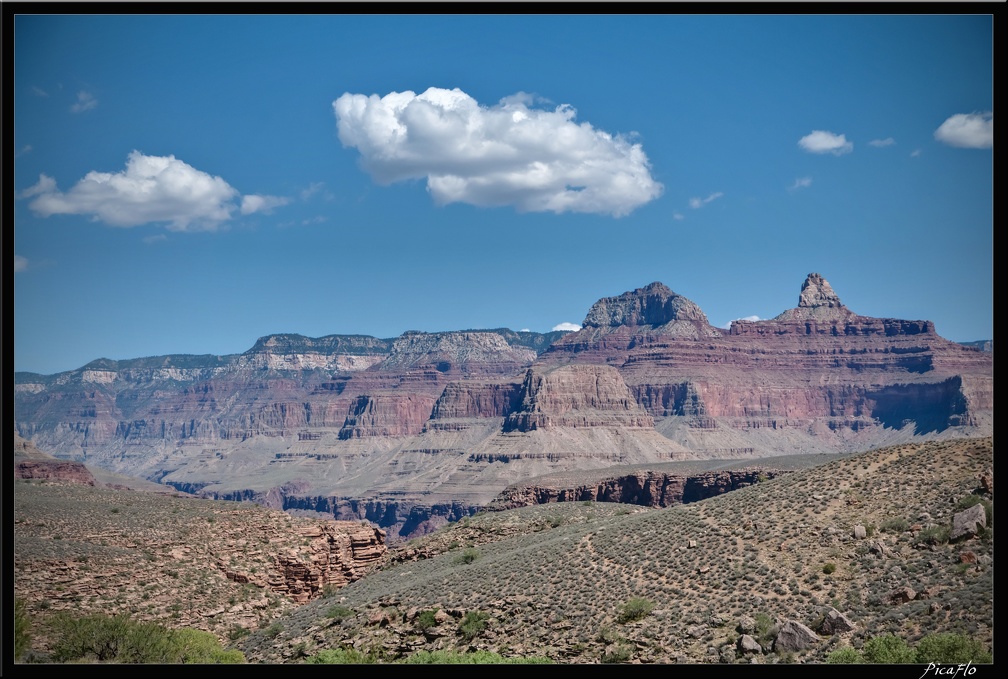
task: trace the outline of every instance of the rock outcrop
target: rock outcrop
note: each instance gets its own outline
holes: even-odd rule
[[[654,428],[653,418],[640,408],[618,371],[610,366],[584,365],[571,365],[548,370],[528,369],[522,387],[520,404],[507,417],[503,430],[523,432],[560,427],[591,427],[602,426],[640,428]]]
[[[270,580],[271,589],[289,596],[300,604],[321,596],[326,584],[339,588],[362,577],[368,569],[381,561],[386,553],[385,532],[366,523],[343,521],[327,521],[314,526],[301,529],[301,534],[308,542],[308,555],[293,550],[275,557],[276,573]],[[227,571],[228,577],[235,580],[237,576],[233,576]]]
[[[500,511],[526,506],[556,502],[575,502],[584,501],[615,502],[652,507],[664,507],[698,501],[767,480],[781,474],[780,470],[747,467],[742,469],[681,474],[646,470],[635,473],[601,478],[595,481],[574,486],[564,486],[560,484],[518,484],[506,489],[485,508],[491,511]]]
[[[14,478],[78,484],[93,486],[97,483],[92,473],[84,464],[77,462],[60,460],[49,455],[38,449],[32,442],[21,437],[15,432],[14,439]]]

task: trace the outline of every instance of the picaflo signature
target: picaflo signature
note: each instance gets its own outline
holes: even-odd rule
[[[940,676],[955,679],[961,673],[963,677],[968,677],[975,673],[977,668],[970,662],[964,664],[950,665],[943,665],[935,663],[929,663],[924,672],[919,679],[924,679],[929,673],[935,676]]]

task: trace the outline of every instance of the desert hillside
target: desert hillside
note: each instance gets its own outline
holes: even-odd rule
[[[369,659],[391,662],[422,650],[493,651],[505,656],[540,656],[558,663],[636,662],[673,663],[824,661],[829,652],[890,632],[912,643],[929,634],[950,631],[975,637],[990,649],[993,642],[993,526],[982,506],[991,506],[993,441],[986,438],[906,444],[840,457],[809,456],[812,464],[703,501],[659,509],[600,502],[555,503],[479,514],[402,545],[370,563],[370,572],[340,589],[329,587],[301,605],[268,584],[277,581],[277,554],[300,551],[308,561],[320,524],[251,505],[26,481],[15,485],[16,596],[28,600],[41,654],[45,649],[45,618],[55,610],[126,612],[169,625],[190,625],[214,631],[224,643],[236,645],[252,663],[299,663],[328,650],[352,648]],[[955,516],[973,515],[972,533],[956,537]],[[804,641],[781,640],[782,631],[813,630]]]

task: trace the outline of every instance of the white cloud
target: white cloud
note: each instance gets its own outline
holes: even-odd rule
[[[163,242],[167,240],[167,236],[164,234],[155,234],[147,236],[142,239],[145,244],[152,245],[156,243]]]
[[[672,218],[677,221],[680,221],[685,219],[684,215],[678,212],[674,212],[676,213],[673,213]]]
[[[520,332],[530,332],[530,329],[528,328],[523,328],[518,331]]]
[[[812,177],[802,177],[800,178],[796,178],[794,183],[789,187],[789,190],[795,190],[801,188],[806,188],[812,185]]]
[[[582,325],[566,322],[555,325],[551,330],[554,331],[577,331],[581,329]]]
[[[934,133],[935,138],[939,141],[952,146],[964,148],[993,148],[993,113],[988,111],[983,113],[961,114],[956,114],[948,118]]]
[[[884,139],[874,139],[868,142],[869,145],[875,147],[885,147],[890,146],[895,144],[895,140],[891,137],[888,137]]]
[[[753,322],[761,320],[758,315],[752,315],[732,320],[720,326],[723,329],[730,329],[731,326],[736,320]]]
[[[45,97],[49,96],[47,92],[41,88],[37,86],[32,86],[32,91],[36,96]]]
[[[15,157],[19,157],[26,154],[31,152],[34,148],[29,144],[27,144],[19,151],[15,153]]]
[[[920,156],[922,152],[921,149],[916,149],[910,153],[910,157],[914,157],[915,158]]]
[[[98,103],[94,96],[88,92],[84,91],[79,91],[77,97],[77,102],[70,107],[71,112],[78,113],[92,109],[96,107]]]
[[[15,273],[20,272],[27,270],[28,266],[28,259],[24,257],[19,255],[14,255],[14,269]]]
[[[530,108],[531,96],[521,93],[504,99],[495,106],[484,107],[459,89],[448,90],[433,87],[418,95],[411,91],[389,93],[384,97],[345,93],[332,103],[342,144],[360,151],[362,165],[375,181],[384,184],[414,178],[426,178],[428,190],[438,205],[460,202],[481,206],[513,206],[520,211],[584,212],[623,216],[660,195],[664,187],[651,177],[648,160],[641,146],[574,120],[576,110],[565,104],[550,110]]]
[[[36,196],[30,204],[32,210],[43,217],[59,214],[87,214],[112,226],[128,227],[157,222],[168,222],[169,230],[180,231],[213,230],[222,222],[230,219],[235,206],[233,202],[240,193],[224,180],[195,169],[172,155],[164,157],[144,155],[134,150],[129,156],[125,170],[117,173],[90,172],[66,193],[59,191],[54,180],[43,174],[36,185],[22,192],[21,197]]]
[[[853,143],[847,141],[845,135],[842,134],[838,135],[828,131],[816,130],[801,138],[798,143],[800,147],[809,152],[814,153],[831,153],[835,155],[841,155],[853,151]]]
[[[275,208],[285,205],[289,202],[288,198],[265,195],[250,194],[243,196],[240,210],[243,215],[251,214],[257,212],[263,212],[268,214]]]
[[[723,192],[715,192],[702,199],[698,197],[691,198],[689,201],[689,206],[694,209],[698,209],[711,202],[723,196]]]

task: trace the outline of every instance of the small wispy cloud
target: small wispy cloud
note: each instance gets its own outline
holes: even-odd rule
[[[963,148],[993,148],[993,113],[989,111],[984,113],[956,114],[948,118],[934,133],[935,139],[948,145]]]
[[[164,234],[152,234],[154,235],[145,236],[142,240],[145,244],[152,245],[158,243],[163,242],[167,240],[167,236]]]
[[[14,272],[16,273],[25,271],[28,267],[28,259],[24,257],[19,255],[14,255]]]
[[[685,217],[682,213],[676,212],[674,212],[672,216],[673,219],[677,221],[681,221],[685,219]]]
[[[40,97],[47,97],[50,95],[46,91],[41,88],[37,86],[32,86],[32,93]]]
[[[79,113],[93,109],[97,106],[98,102],[96,98],[91,93],[82,90],[77,93],[77,102],[70,107],[70,111],[74,113]]]
[[[868,142],[869,147],[870,146],[879,148],[883,147],[887,147],[896,144],[895,140],[891,137],[888,137],[884,139],[874,139]]]
[[[812,182],[812,177],[803,177],[799,178],[796,178],[793,184],[787,188],[791,191],[796,190],[800,188],[805,188],[811,186]]]
[[[641,145],[632,141],[633,135],[610,134],[585,122],[575,122],[576,110],[567,104],[550,109],[531,107],[535,97],[522,93],[505,98],[493,106],[482,105],[461,89],[430,88],[418,95],[411,91],[391,92],[384,96],[345,93],[332,102],[341,143],[360,151],[362,167],[380,184],[425,177],[428,191],[438,205],[460,202],[478,206],[512,206],[521,212],[590,213],[623,216],[660,196],[664,186],[652,178],[650,165]]]
[[[844,134],[836,134],[829,131],[816,130],[798,140],[798,145],[804,150],[811,153],[821,154],[830,153],[836,155],[842,155],[853,151],[853,143],[848,141]]]
[[[577,331],[581,329],[582,325],[566,322],[555,325],[551,330],[554,331]]]
[[[306,201],[316,195],[321,194],[322,198],[326,200],[332,200],[334,197],[330,191],[324,190],[325,186],[325,182],[314,182],[300,192],[300,196],[301,200]]]
[[[265,195],[250,194],[243,196],[240,209],[242,215],[246,215],[258,212],[262,212],[268,214],[276,207],[280,207],[289,203],[289,198]]]
[[[723,196],[723,192],[713,192],[705,198],[694,197],[689,200],[689,206],[694,209],[698,209],[711,202]]]
[[[24,146],[21,150],[15,153],[15,157],[19,157],[31,152],[34,148],[29,144]]]
[[[914,158],[919,157],[922,153],[921,149],[916,149],[910,153],[910,157]]]

